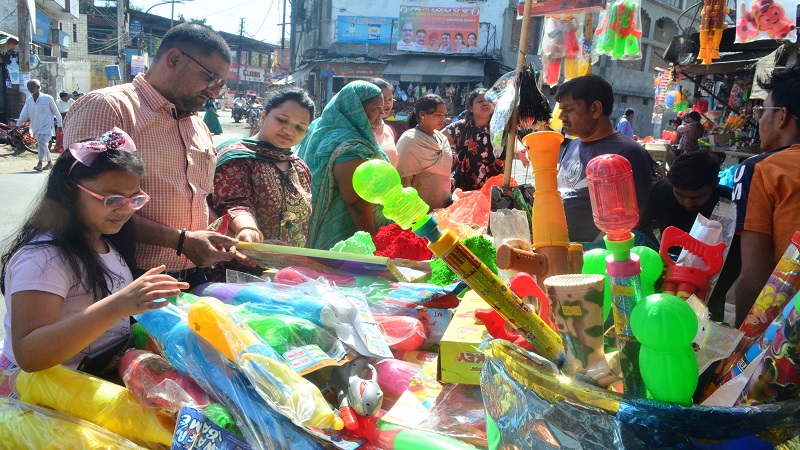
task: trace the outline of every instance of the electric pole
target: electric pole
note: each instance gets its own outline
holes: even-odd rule
[[[287,0],[283,0],[283,18],[281,26],[282,26],[281,43],[281,50],[285,50],[285,42],[286,36],[285,32],[286,22],[286,12]]]
[[[239,44],[237,52],[237,63],[236,86],[238,92],[242,92],[240,85],[240,79],[242,67],[242,58],[243,44],[244,24],[245,18],[241,18],[240,21],[239,40]]]
[[[31,13],[28,9],[28,4],[26,0],[17,0],[18,8],[17,7],[18,25],[19,43],[17,47],[19,56],[19,69],[21,73],[30,73],[30,59],[31,55],[30,50],[30,44],[31,26],[30,21]]]
[[[117,0],[117,45],[120,74],[120,83],[125,82],[126,78],[126,63],[125,46],[126,41],[124,9],[125,5],[125,0]]]

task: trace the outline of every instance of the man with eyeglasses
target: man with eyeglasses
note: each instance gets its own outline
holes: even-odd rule
[[[800,67],[795,66],[784,69],[776,69],[769,77],[756,79],[758,83],[768,94],[763,105],[753,107],[753,117],[758,119],[761,149],[764,153],[748,158],[736,171],[732,199],[737,203],[737,232],[740,236],[742,260],[742,269],[736,285],[736,326],[741,324],[774,268],[789,245],[794,232],[800,229],[800,133]]]
[[[202,268],[234,258],[236,240],[205,229],[209,226],[209,211],[206,199],[213,191],[213,178],[216,162],[216,153],[210,132],[196,111],[202,110],[208,98],[216,98],[224,86],[230,63],[230,49],[220,35],[207,27],[197,24],[184,23],[172,28],[165,36],[147,73],[137,75],[133,82],[91,92],[79,99],[71,108],[64,139],[66,145],[99,135],[117,126],[128,133],[137,144],[138,153],[144,161],[147,175],[143,178],[142,187],[153,199],[134,215],[137,232],[136,262],[141,270],[164,264],[169,274],[190,284],[203,282]]]

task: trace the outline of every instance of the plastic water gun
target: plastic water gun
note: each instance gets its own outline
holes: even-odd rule
[[[430,207],[420,199],[415,189],[402,187],[399,174],[390,163],[380,160],[370,160],[360,165],[356,170],[353,177],[353,183],[356,193],[368,202],[384,205],[384,214],[404,229],[412,228],[415,234],[427,238],[432,252],[446,264],[485,301],[494,308],[531,343],[535,351],[559,365],[566,361],[561,339],[534,311],[517,296],[449,230],[442,232],[438,230],[436,221],[429,213]]]
[[[182,406],[189,406],[198,409],[203,409],[211,403],[209,397],[192,379],[173,368],[165,358],[143,350],[130,350],[120,360],[118,368],[119,374],[125,384],[136,396],[139,401],[144,405],[158,408],[169,414],[176,414]]]
[[[724,20],[724,16],[730,11],[726,4],[726,0],[704,0],[704,5],[701,14],[700,39],[700,49],[698,53],[698,58],[704,64],[711,64],[713,60],[719,58],[719,47],[721,42],[723,30],[728,27]]]
[[[595,47],[599,53],[610,56],[614,59],[635,59],[641,56],[639,43],[642,33],[639,27],[639,3],[634,0],[617,0],[608,7],[595,33],[597,37]]]
[[[307,450],[322,449],[308,434],[272,408],[257,394],[249,380],[217,350],[189,329],[185,312],[174,306],[170,305],[164,308],[150,311],[135,317],[157,342],[165,355],[176,369],[190,376],[207,392],[211,393],[229,409],[246,440],[257,448],[287,448]]]
[[[515,344],[529,351],[533,350],[532,346],[525,338],[517,332],[507,330],[507,323],[499,313],[493,309],[477,309],[474,313],[475,319],[481,322],[486,327],[487,331],[493,338],[506,340]]]
[[[665,293],[677,296],[686,300],[693,294],[705,302],[708,292],[711,278],[721,270],[723,264],[725,244],[721,243],[712,246],[696,239],[689,234],[675,227],[670,226],[664,230],[660,250],[660,255],[666,266],[666,274],[662,290]],[[669,257],[668,250],[672,247],[681,247],[702,260],[705,267],[692,267],[684,265],[678,265]]]
[[[571,14],[547,16],[545,28],[546,32],[542,47],[543,71],[543,82],[551,86],[558,83],[563,59],[565,70],[565,79],[569,80],[580,75],[577,60],[581,49],[578,37],[579,21],[575,15]]]
[[[381,409],[375,416],[371,417],[358,416],[358,427],[350,433],[364,438],[377,447],[389,450],[478,450],[475,446],[451,437],[440,434],[419,430],[403,428],[380,419],[386,413]]]
[[[367,358],[362,356],[333,370],[332,382],[336,391],[339,405],[339,411],[345,427],[349,430],[357,429],[359,424],[356,416],[372,416],[379,411],[383,401],[383,393],[378,384],[378,375],[376,369],[368,362]],[[370,373],[370,378],[364,378],[363,374]]]
[[[648,391],[655,400],[691,405],[693,395],[697,386],[699,373],[698,363],[692,344],[698,329],[697,319],[691,307],[683,299],[667,294],[655,294],[647,297],[636,306],[631,315],[631,327],[641,346],[639,361],[642,376]]]
[[[258,337],[253,330],[238,321],[221,301],[206,297],[189,307],[188,321],[192,330],[232,361],[236,363],[264,400],[278,411],[299,424],[318,428],[339,430],[343,428],[343,420],[335,415],[317,387],[299,375],[267,344]]]
[[[47,448],[60,449],[102,449],[141,450],[144,448],[120,436],[86,421],[63,415],[47,409],[28,404],[12,398],[0,397],[0,440],[4,448],[15,449],[43,449]]]
[[[171,444],[175,424],[174,420],[140,404],[133,393],[125,387],[73,370],[61,365],[57,365],[46,370],[30,373],[20,371],[16,381],[20,401],[50,408],[60,413],[88,421],[139,444],[149,447]]]
[[[595,225],[606,234],[604,240],[611,253],[606,259],[606,266],[610,281],[617,345],[619,350],[625,394],[639,398],[645,398],[646,391],[639,369],[639,343],[634,336],[630,327],[630,314],[642,297],[641,280],[641,268],[638,255],[631,253],[634,241],[631,231],[638,223],[639,217],[633,178],[632,168],[628,160],[618,154],[606,154],[594,158],[587,164],[586,172]]]
[[[222,403],[212,403],[203,410],[203,414],[210,420],[224,429],[242,438],[242,434],[230,412]]]

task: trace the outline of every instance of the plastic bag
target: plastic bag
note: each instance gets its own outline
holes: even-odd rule
[[[118,449],[125,450],[139,450],[143,448],[120,436],[86,421],[60,414],[51,410],[28,404],[15,399],[0,397],[0,440],[4,448],[23,449],[46,448],[80,450]]]
[[[785,0],[741,0],[737,9],[736,43],[744,43],[756,40],[766,40],[777,39],[797,42],[797,34],[795,24],[796,2]]]
[[[641,2],[637,0],[615,0],[609,4],[605,10],[600,13],[599,24],[595,32],[594,50],[597,54],[605,55],[617,60],[636,60],[641,59],[641,49],[640,40],[642,35],[641,24]]]
[[[235,419],[246,440],[255,448],[270,449],[317,449],[321,448],[312,438],[285,417],[272,410],[258,395],[246,377],[225,357],[189,329],[185,313],[178,308],[170,305],[164,308],[150,311],[136,317],[156,341],[163,354],[167,357],[175,368],[191,377],[204,389],[225,405]]]
[[[32,373],[20,371],[16,379],[16,388],[20,401],[50,408],[60,413],[88,421],[130,440],[148,447],[170,446],[175,423],[173,418],[158,414],[156,410],[142,406],[131,391],[122,386],[73,370],[61,365],[57,365],[48,369]]]
[[[721,445],[714,448],[733,448],[724,445],[749,440],[749,448],[785,442],[800,433],[800,399],[766,406],[725,408],[700,406],[686,407],[645,400],[626,399],[618,394],[565,378],[549,361],[504,341],[494,340],[488,343],[481,379],[483,398],[487,413],[489,448],[566,448],[576,448],[589,441],[595,449],[653,448],[690,448],[695,445]]]
[[[583,38],[583,26],[585,18],[585,13],[577,13],[575,14],[551,15],[545,16],[544,36],[542,42],[542,65],[543,83],[552,86],[558,84],[563,61],[565,82],[576,77],[587,74],[590,66],[588,56],[582,44]]]

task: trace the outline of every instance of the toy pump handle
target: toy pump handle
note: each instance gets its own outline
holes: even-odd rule
[[[673,226],[665,228],[663,235],[659,253],[666,266],[674,266],[677,264],[668,256],[668,249],[675,246],[680,247],[686,250],[690,253],[701,258],[708,268],[702,271],[710,275],[717,273],[721,269],[723,262],[723,254],[726,247],[724,243],[719,243],[714,245],[710,245],[702,242],[693,237],[688,233]]]

